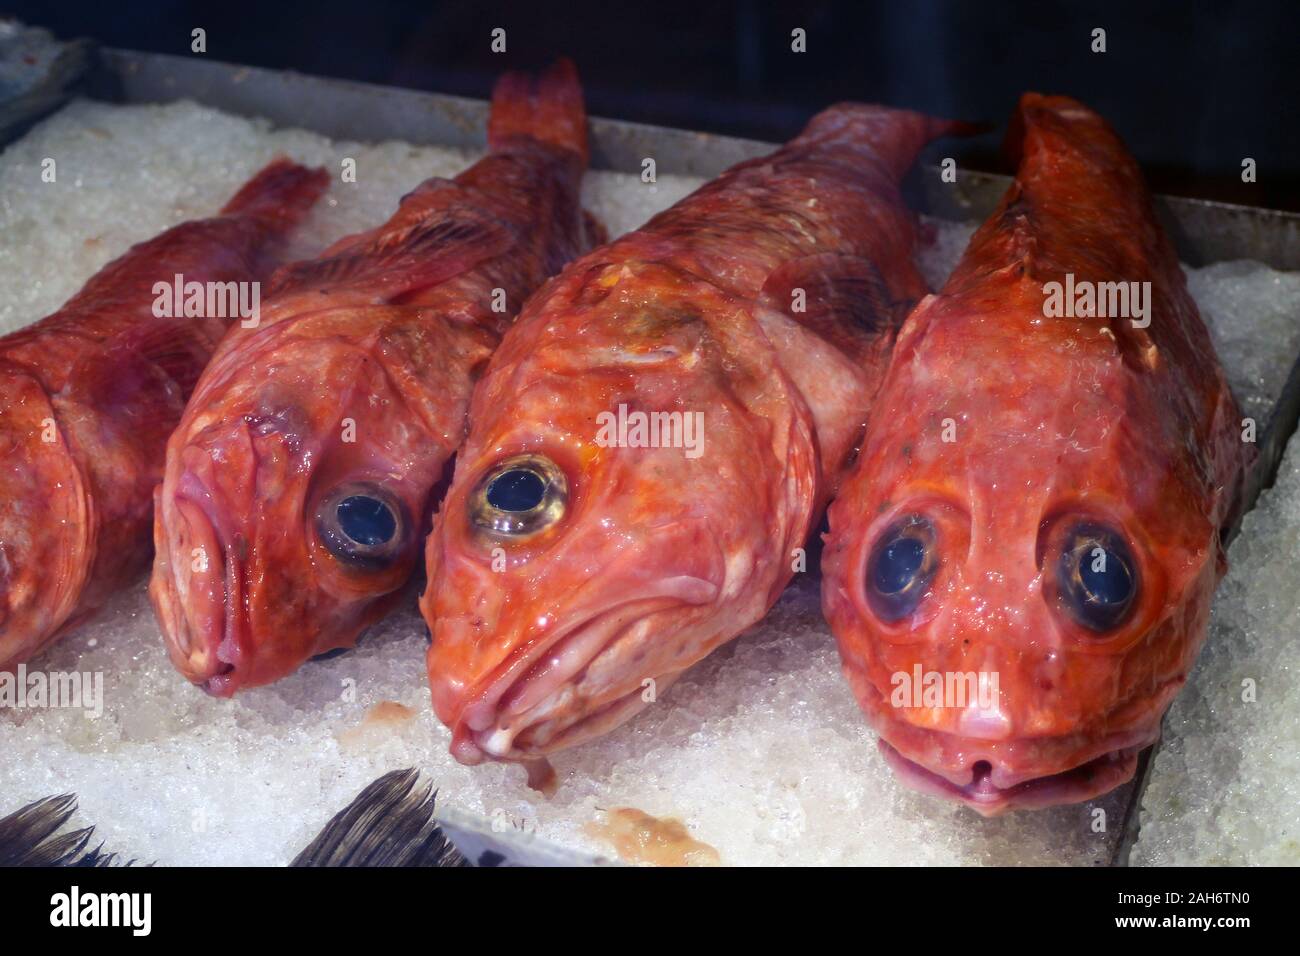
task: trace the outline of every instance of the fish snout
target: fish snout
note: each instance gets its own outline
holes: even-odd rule
[[[401,596],[400,583],[375,589],[365,561],[376,561],[374,546],[357,556],[359,570],[344,569],[332,574],[324,544],[318,561],[313,559],[311,533],[303,518],[304,477],[272,498],[240,493],[220,481],[206,461],[180,474],[174,485],[164,484],[156,511],[156,558],[150,589],[174,664],[189,680],[215,696],[229,697],[240,689],[268,684],[289,675],[314,655],[355,643],[357,635]],[[373,531],[377,520],[367,511],[356,521]],[[354,515],[350,514],[337,530],[354,529]]]
[[[600,590],[600,604],[588,599],[564,608],[503,600],[480,614],[435,619],[428,668],[436,712],[453,731],[452,753],[461,763],[474,764],[486,760],[528,760],[571,746],[623,722],[669,687],[680,669],[674,654],[681,623],[716,600],[720,589],[712,580],[688,574],[670,574],[656,581]]]
[[[212,499],[190,480],[167,501],[163,487],[156,492],[156,554],[150,592],[174,666],[193,683],[216,696],[230,696],[237,687],[234,674],[238,660],[237,617],[228,615],[231,588],[241,577],[236,551],[226,547],[216,525],[208,513]]]
[[[984,816],[996,816],[1010,810],[1037,809],[1082,802],[1102,796],[1133,777],[1140,752],[1159,738],[1159,725],[1150,728],[1100,737],[1077,736],[1038,738],[1016,738],[995,742],[911,727],[883,727],[878,749],[900,781],[919,792],[962,803]]]
[[[563,749],[622,722],[651,701],[683,669],[705,653],[726,623],[715,619],[726,609],[725,594],[732,571],[711,525],[703,519],[673,517],[654,526],[573,514],[553,532],[512,537],[509,529],[484,531],[458,517],[461,501],[453,491],[427,546],[429,586],[420,603],[432,637],[427,663],[435,712],[453,732],[452,754],[464,764],[488,759],[521,760]]]

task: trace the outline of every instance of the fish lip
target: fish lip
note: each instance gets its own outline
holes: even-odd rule
[[[893,771],[909,787],[930,795],[959,801],[985,817],[997,816],[1014,809],[1045,809],[1049,807],[1079,803],[1108,793],[1132,778],[1135,772],[1139,753],[1155,742],[1159,730],[1152,734],[1143,734],[1136,743],[1105,749],[1073,767],[1059,772],[1028,778],[1006,787],[1000,787],[992,783],[991,774],[985,774],[970,783],[961,785],[905,756],[882,736],[878,740],[878,747]]]
[[[650,588],[640,594],[624,598],[582,616],[539,642],[518,648],[469,692],[454,722],[452,752],[458,761],[472,765],[486,760],[527,760],[540,754],[515,750],[514,739],[534,723],[528,717],[548,703],[554,693],[579,680],[589,667],[632,628],[655,613],[680,606],[700,606],[710,603],[721,590],[717,585],[699,578],[692,578],[701,586],[693,600],[678,594],[662,594],[663,588]],[[595,647],[579,657],[577,667],[547,666],[547,658],[562,660],[564,649],[581,646],[583,637],[594,638]],[[643,690],[639,685],[576,720],[557,735],[562,739],[577,725],[626,701]],[[492,736],[508,732],[508,744],[504,749]],[[518,708],[521,698],[527,691],[532,703]],[[509,720],[509,728],[501,727],[503,716]]]

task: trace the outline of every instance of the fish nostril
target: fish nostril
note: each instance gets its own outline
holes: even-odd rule
[[[978,784],[989,777],[992,772],[992,766],[990,762],[986,760],[979,760],[972,767],[972,783]]]

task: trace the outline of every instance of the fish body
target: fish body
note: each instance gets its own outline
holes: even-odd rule
[[[900,779],[926,792],[961,801],[985,815],[1092,799],[1132,777],[1140,750],[1157,740],[1162,714],[1183,683],[1204,639],[1212,593],[1226,566],[1220,531],[1230,520],[1252,452],[1242,441],[1242,418],[1134,161],[1102,118],[1070,98],[1025,94],[1007,140],[1018,160],[1018,175],[996,212],[979,230],[941,293],[920,302],[902,329],[856,465],[833,506],[823,559],[823,607],[837,639],[848,679]]]
[[[926,289],[912,262],[913,224],[897,185],[923,145],[951,125],[912,113],[847,103],[818,114],[800,136],[772,155],[736,166],[642,227],[579,260],[530,300],[490,364],[472,404],[470,434],[427,547],[428,587],[420,603],[433,635],[428,662],[435,711],[453,731],[452,753],[465,764],[490,759],[529,761],[602,734],[654,700],[689,666],[763,617],[800,566],[803,546],[861,429],[899,321]]]
[[[316,654],[352,645],[363,630],[389,612],[414,569],[439,481],[464,436],[466,412],[474,380],[529,292],[590,244],[578,197],[586,159],[586,119],[576,73],[565,60],[536,82],[516,73],[501,78],[489,119],[489,154],[452,180],[429,179],[404,198],[397,213],[377,229],[341,240],[316,259],[286,266],[275,275],[258,327],[235,329],[214,357],[168,446],[165,480],[158,492],[155,563],[150,591],[173,663],[189,680],[220,696],[279,679]]]
[[[188,317],[158,306],[157,282],[170,287],[178,274],[188,283],[251,283],[265,277],[274,265],[270,254],[325,189],[326,174],[279,160],[262,171],[214,218],[183,223],[133,248],[101,270],[59,311],[0,340],[0,652],[0,668],[11,667],[33,656],[103,603],[106,597],[148,567],[153,487],[161,479],[164,445],[200,372],[230,320],[210,314]]]

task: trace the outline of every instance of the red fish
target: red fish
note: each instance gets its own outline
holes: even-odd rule
[[[153,487],[161,479],[164,445],[199,374],[228,325],[227,317],[173,315],[185,309],[161,308],[157,283],[170,288],[179,274],[185,283],[251,283],[270,273],[272,252],[326,188],[327,174],[281,160],[271,164],[241,189],[216,218],[183,223],[133,248],[104,268],[55,314],[0,340],[0,505],[0,669],[27,660],[99,607],[108,595],[146,569],[149,553]]]
[[[1024,95],[1008,141],[1020,170],[1000,207],[976,234],[943,291],[919,304],[902,329],[855,468],[832,507],[824,561],[823,600],[852,687],[900,778],[923,791],[962,801],[984,815],[1082,801],[1105,793],[1132,777],[1139,751],[1157,739],[1163,713],[1184,682],[1203,639],[1213,591],[1226,566],[1220,531],[1230,519],[1251,454],[1242,440],[1242,420],[1171,245],[1158,224],[1137,165],[1103,119],[1070,98]]]
[[[589,244],[578,193],[587,158],[586,119],[576,72],[565,60],[535,84],[519,73],[501,78],[489,114],[489,154],[453,180],[429,179],[407,196],[389,222],[371,231],[342,240],[317,259],[285,267],[275,276],[259,327],[235,329],[215,355],[168,446],[165,479],[158,493],[155,566],[150,591],[174,665],[190,680],[219,696],[279,679],[315,654],[352,645],[363,630],[390,611],[415,567],[438,483],[464,437],[466,412],[474,380],[527,295]]]
[[[429,584],[420,604],[434,635],[428,661],[435,710],[453,732],[452,753],[465,764],[489,758],[527,761],[600,735],[641,709],[688,667],[762,618],[800,566],[800,552],[859,434],[899,321],[926,289],[912,262],[913,223],[897,187],[921,146],[951,125],[913,113],[847,103],[817,115],[801,135],[774,154],[735,167],[641,228],[576,262],[531,300],[490,364],[471,408],[471,431],[426,550]]]

